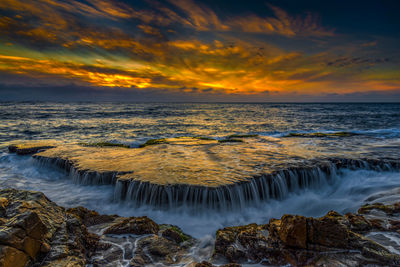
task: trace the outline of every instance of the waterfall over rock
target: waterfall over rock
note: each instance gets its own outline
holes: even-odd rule
[[[119,175],[124,175],[124,172],[101,172],[78,170],[70,162],[60,159],[49,159],[44,157],[34,156],[40,163],[46,165],[55,165],[62,168],[69,173],[69,177],[76,183],[84,185],[98,185],[111,184],[115,185],[114,192],[114,201],[127,201],[136,206],[147,205],[160,208],[169,208],[188,207],[199,211],[212,209],[219,210],[237,210],[243,209],[250,204],[255,204],[272,199],[284,199],[290,192],[297,192],[303,189],[316,189],[333,184],[338,177],[339,173],[342,169],[362,169],[380,171],[391,171],[400,169],[400,162],[392,160],[360,159],[326,159],[322,161],[313,161],[305,164],[275,171],[271,173],[250,177],[236,183],[212,187],[184,184],[155,184],[150,182],[131,179],[118,179]]]

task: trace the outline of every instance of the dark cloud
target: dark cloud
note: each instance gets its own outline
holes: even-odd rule
[[[353,26],[343,27],[339,13],[332,13],[327,6],[337,7],[337,3],[328,4],[312,0],[299,2],[287,1],[247,1],[141,0],[135,1],[119,0],[2,0],[0,5],[0,83],[7,88],[11,86],[25,93],[21,94],[3,90],[6,94],[35,97],[34,93],[41,87],[59,89],[45,92],[64,97],[62,90],[73,84],[73,93],[81,89],[83,95],[91,96],[98,94],[102,99],[110,92],[110,97],[130,96],[136,99],[140,95],[171,98],[229,99],[235,101],[241,97],[250,101],[280,99],[297,98],[295,91],[303,96],[336,93],[341,97],[349,93],[362,93],[397,89],[400,85],[400,71],[397,63],[399,40],[396,32],[383,22],[381,26],[388,28],[384,38],[371,29],[371,35],[366,28],[362,35],[357,32],[349,34]],[[348,6],[354,14],[359,11],[353,1],[349,1]],[[32,94],[20,88],[32,87]],[[362,14],[356,18],[366,21],[367,17]],[[348,95],[349,99],[358,96]],[[383,3],[375,6],[387,6]],[[337,97],[333,94],[325,97]]]
[[[340,67],[348,67],[358,65],[365,65],[372,66],[376,64],[382,63],[389,62],[389,58],[373,58],[375,59],[370,58],[354,57],[342,57],[333,61],[327,62],[327,66]]]

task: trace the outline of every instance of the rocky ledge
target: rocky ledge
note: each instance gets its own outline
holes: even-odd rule
[[[200,259],[193,256],[192,250],[198,245],[198,241],[183,232],[176,226],[158,224],[146,217],[121,217],[114,215],[102,215],[82,207],[66,209],[49,200],[43,193],[3,188],[0,192],[0,266],[10,267],[27,266],[155,266],[173,266],[212,267],[217,262],[232,267],[238,267],[242,263],[259,263],[267,265],[320,266],[358,266],[362,265],[385,266],[400,266],[399,245],[390,241],[390,237],[400,237],[400,222],[398,218],[400,210],[400,203],[385,205],[377,203],[365,205],[355,214],[350,213],[343,215],[333,211],[320,218],[315,218],[293,215],[285,215],[280,219],[271,219],[269,223],[264,225],[251,224],[246,226],[228,227],[217,231],[214,252],[206,261],[195,263]]]
[[[400,238],[400,222],[398,217],[400,210],[400,203],[392,205],[378,204],[364,205],[357,214],[349,213],[344,215],[331,211],[321,218],[316,218],[293,215],[285,215],[280,219],[271,219],[269,223],[264,225],[251,224],[246,226],[230,227],[217,231],[216,237],[214,258],[219,257],[225,258],[231,262],[246,262],[261,263],[267,265],[319,266],[400,266],[399,245],[392,241],[390,237]]]
[[[139,148],[129,148],[124,145],[103,142],[90,144],[78,143],[58,144],[54,142],[39,141],[25,142],[9,146],[9,151],[19,154],[31,154],[35,161],[46,166],[56,166],[65,171],[75,184],[107,184],[114,185],[114,200],[128,201],[137,206],[146,205],[162,209],[188,207],[195,211],[222,210],[222,211],[244,209],[250,204],[257,203],[271,199],[283,199],[291,192],[295,192],[305,188],[319,188],[332,185],[342,169],[396,170],[400,169],[399,159],[376,158],[353,158],[350,153],[339,158],[332,155],[312,151],[312,155],[302,149],[298,149],[291,144],[276,140],[270,137],[252,136],[241,136],[241,142],[232,142],[232,137],[222,142],[215,140],[187,137],[154,140]]]
[[[85,266],[89,264],[93,266],[143,266],[157,262],[167,265],[184,261],[189,248],[193,246],[195,239],[181,232],[178,227],[169,225],[159,225],[147,217],[132,217],[128,218],[99,214],[81,207],[66,209],[57,205],[46,197],[43,193],[10,189],[2,189],[0,193],[0,266],[5,267],[34,266]]]

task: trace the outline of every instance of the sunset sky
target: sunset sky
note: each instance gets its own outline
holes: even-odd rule
[[[281,101],[400,101],[400,1],[354,1],[286,0],[260,1],[220,0],[216,1],[172,0],[163,1],[153,0],[0,0],[0,100],[43,100],[178,101]]]

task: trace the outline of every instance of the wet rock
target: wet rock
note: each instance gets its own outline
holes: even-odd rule
[[[179,244],[186,241],[190,240],[193,238],[191,236],[187,235],[178,227],[171,225],[161,225],[161,236],[165,238],[174,241]]]
[[[200,263],[196,263],[195,267],[213,267],[215,266],[210,263],[205,261],[204,261]]]
[[[214,257],[224,257],[231,262],[264,262],[272,265],[289,264],[297,266],[301,265],[328,264],[328,266],[374,264],[379,265],[395,265],[400,264],[400,257],[392,253],[384,247],[367,238],[360,233],[373,228],[371,223],[360,215],[348,214],[344,216],[332,211],[320,218],[313,218],[295,215],[284,215],[280,220],[272,219],[267,225],[259,225],[253,224],[245,226],[225,228],[217,232],[216,237]],[[327,263],[337,263],[331,265]]]
[[[26,143],[11,145],[8,146],[9,152],[18,154],[19,155],[25,155],[34,154],[46,149],[53,148],[56,146],[48,144],[42,143],[34,142],[32,143]]]
[[[104,234],[133,234],[137,235],[150,234],[156,234],[159,230],[159,226],[153,221],[145,216],[141,217],[119,218],[112,225],[105,229]]]
[[[265,253],[265,249],[268,245],[267,240],[266,229],[266,225],[251,224],[246,226],[230,227],[225,228],[217,231],[216,235],[215,248],[215,255],[223,255],[231,262],[239,262],[248,259],[252,261],[256,261],[261,258]]]
[[[150,235],[139,240],[137,244],[138,246],[135,253],[143,259],[147,264],[152,263],[175,264],[179,263],[182,258],[188,253],[188,248],[191,246],[183,246],[178,244],[174,241],[169,240],[161,236],[154,235]]]
[[[0,266],[8,267],[6,266],[15,267],[21,267],[26,266],[29,262],[29,258],[27,254],[13,247],[0,245]]]
[[[69,208],[67,211],[68,213],[73,214],[79,217],[86,226],[91,226],[99,224],[108,223],[113,221],[119,216],[113,215],[101,215],[97,212],[92,210],[89,210],[81,206],[73,208]]]
[[[158,263],[167,264],[177,264],[187,256],[195,240],[182,232],[178,227],[171,225],[163,225],[161,230],[159,225],[147,217],[135,217],[125,218],[114,215],[102,215],[82,207],[66,209],[58,206],[47,198],[44,194],[37,192],[9,189],[0,190],[0,267],[51,266],[113,266],[126,265],[128,261],[131,266],[141,266]]]
[[[135,267],[140,267],[145,265],[146,263],[146,262],[141,256],[137,256],[133,258],[130,262],[130,266]]]
[[[361,207],[358,211],[359,214],[368,214],[373,210],[377,210],[385,212],[388,215],[392,216],[397,213],[400,213],[400,202],[398,202],[391,205],[385,205],[381,203],[366,204]]]
[[[216,267],[216,265],[214,265],[206,261],[204,261],[200,263],[197,263],[193,266],[196,267]],[[241,267],[241,265],[236,263],[228,263],[230,264],[220,265],[218,266],[220,267]]]
[[[9,189],[0,190],[0,195],[2,202],[7,204],[2,206],[1,218],[3,223],[0,226],[0,266],[63,266],[85,266],[87,261],[86,257],[92,247],[96,247],[96,243],[98,239],[95,235],[88,233],[86,226],[83,225],[81,220],[75,216],[66,213],[64,208],[58,206],[45,197],[42,193],[37,192]]]
[[[364,233],[368,231],[369,231],[375,227],[373,223],[365,218],[365,217],[358,214],[348,213],[344,215],[344,219],[347,220],[351,230],[358,233]]]

